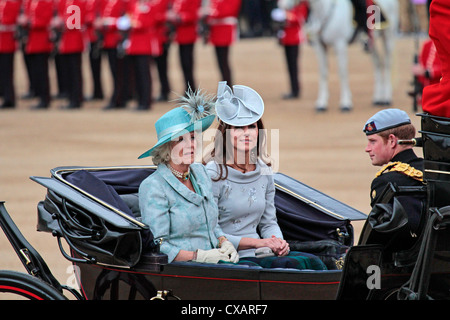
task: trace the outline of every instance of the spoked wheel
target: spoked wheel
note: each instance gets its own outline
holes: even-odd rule
[[[14,271],[0,271],[0,299],[7,299],[14,300],[22,298],[33,300],[66,300],[67,298],[52,286],[41,280],[28,274]]]

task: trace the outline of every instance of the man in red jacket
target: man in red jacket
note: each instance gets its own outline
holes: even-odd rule
[[[439,59],[436,52],[436,48],[432,40],[428,38],[424,43],[421,50],[418,61],[417,63],[413,65],[412,71],[418,82],[420,91],[418,92],[411,92],[410,95],[416,97],[418,105],[422,105],[422,94],[423,88],[429,85],[439,83],[441,76],[441,65]]]
[[[450,19],[450,2],[447,0],[432,0],[430,7],[430,16],[429,35],[431,39],[436,47],[436,51],[441,64],[441,72],[442,76],[439,83],[429,85],[424,88],[422,98],[422,110],[436,116],[450,117]]]
[[[122,16],[126,14],[128,10],[129,0],[107,0],[102,12],[101,17],[97,26],[101,32],[103,37],[103,49],[107,54],[109,66],[113,81],[113,91],[108,104],[102,109],[106,110],[119,109],[125,108],[127,99],[129,98],[129,78],[128,65],[124,53],[118,49],[124,40],[124,35],[117,29],[117,20]]]
[[[168,53],[170,45],[171,40],[169,35],[170,31],[167,25],[167,12],[172,5],[172,0],[157,0],[159,1],[154,1],[153,8],[155,12],[156,28],[156,34],[160,42],[162,52],[158,55],[152,57],[156,63],[160,84],[160,93],[156,100],[157,101],[168,101],[170,92],[170,84],[168,74]]]
[[[231,46],[238,38],[238,18],[241,6],[241,0],[212,0],[209,7],[206,12],[206,23],[209,27],[208,34],[209,42],[214,46],[218,65],[221,75],[221,80],[226,81],[229,86],[232,86],[232,73],[229,62],[229,50]]]
[[[86,0],[60,0],[58,7],[58,19],[55,24],[60,30],[61,34],[61,38],[58,45],[58,52],[61,56],[62,65],[64,70],[65,81],[67,81],[68,99],[68,104],[61,109],[77,109],[81,108],[83,98],[82,61],[82,56],[85,46],[85,34],[84,36]]]
[[[40,100],[38,104],[32,107],[32,109],[45,109],[49,107],[50,99],[50,92],[49,69],[48,60],[53,47],[50,37],[50,28],[54,10],[54,4],[53,0],[31,0],[26,3],[24,13],[19,19],[19,23],[28,30],[27,42],[24,50],[28,57],[30,72],[30,77],[31,87],[35,90],[35,94]]]
[[[157,55],[161,54],[161,43],[156,34],[156,16],[157,10],[152,6],[160,0],[133,0],[130,6],[129,16],[130,18],[130,28],[127,43],[124,48],[128,58],[134,74],[138,101],[137,110],[146,110],[150,109],[151,103],[152,81],[150,71],[150,60],[152,55]]]
[[[167,16],[168,22],[174,25],[176,30],[175,33],[175,37],[174,41],[179,45],[179,51],[180,61],[185,81],[185,89],[187,92],[190,86],[194,91],[196,87],[194,76],[194,46],[197,39],[197,30],[199,18],[199,11],[201,7],[201,0],[174,0],[173,3],[172,10],[169,11]]]
[[[15,33],[17,26],[17,20],[20,12],[21,0],[0,0],[0,97],[3,97],[3,103],[0,105],[0,109],[13,108],[15,107],[15,96],[13,71],[14,61],[14,54],[17,47],[17,43],[15,37]]]
[[[291,91],[283,96],[284,99],[290,99],[299,98],[301,89],[299,78],[299,68],[298,64],[300,49],[300,45],[303,40],[302,29],[301,31],[302,26],[306,20],[308,13],[308,6],[307,2],[301,2],[292,7],[280,8],[280,9],[285,10],[285,18],[282,31],[281,29],[278,36],[280,43],[284,48],[286,61],[290,83]]]
[[[106,0],[87,0],[86,9],[86,33],[89,43],[89,60],[92,78],[92,82],[93,86],[92,91],[92,95],[87,99],[92,100],[102,100],[104,96],[101,78],[101,62],[102,52],[101,54],[103,40],[100,31],[96,27],[101,14],[105,5]]]

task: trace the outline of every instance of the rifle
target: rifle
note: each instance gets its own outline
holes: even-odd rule
[[[29,30],[28,26],[24,25],[23,25],[19,23],[15,31],[15,37],[18,41],[19,45],[22,50],[24,50],[26,45],[28,41]],[[19,16],[21,16],[24,14],[24,10],[22,6],[20,10]]]
[[[100,57],[101,53],[101,49],[103,48],[104,40],[104,35],[102,31],[103,30],[98,29],[95,25],[93,26],[95,29],[94,31],[97,38],[97,40],[93,43],[90,44],[93,45],[92,50],[92,56],[97,59],[98,58]],[[98,19],[100,16],[100,14],[97,14],[96,18]]]
[[[199,19],[198,30],[198,34],[202,37],[203,41],[203,44],[207,45],[209,41],[210,31],[210,27],[207,21],[207,16],[204,16]]]
[[[62,37],[63,29],[62,27],[58,25],[59,26],[52,26],[50,29],[50,39],[53,44],[53,48],[51,54],[50,52],[50,57],[53,58],[58,54],[60,42]],[[59,18],[58,17],[58,10],[54,8],[53,15],[53,19]]]

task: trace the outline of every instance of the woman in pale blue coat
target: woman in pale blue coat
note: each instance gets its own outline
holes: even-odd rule
[[[219,125],[211,155],[213,159],[206,166],[213,182],[213,193],[218,204],[219,214],[219,224],[229,241],[237,248],[241,264],[257,265],[268,268],[286,268],[326,270],[324,263],[316,256],[300,252],[290,252],[289,245],[285,239],[277,222],[275,203],[275,188],[272,171],[265,150],[265,130],[261,119],[264,109],[264,103],[259,94],[251,88],[240,85],[234,85],[233,90],[227,86],[225,82],[220,82],[217,95],[216,110],[219,120]]]
[[[198,138],[212,123],[215,117],[212,112],[213,101],[199,92],[188,91],[186,98],[180,98],[181,106],[171,110],[161,117],[155,124],[158,140],[155,146],[143,154],[139,158],[152,156],[154,164],[158,166],[156,171],[141,183],[139,190],[139,201],[143,222],[149,226],[155,238],[161,239],[161,252],[167,254],[169,262],[176,260],[215,263],[220,261],[235,262],[239,259],[237,251],[227,239],[218,224],[218,211],[212,192],[211,181],[203,165],[199,163],[194,163]]]
[[[289,254],[289,245],[284,239],[277,222],[274,202],[275,190],[271,168],[262,159],[263,151],[258,141],[264,141],[264,127],[261,119],[264,109],[263,100],[257,92],[247,86],[237,85],[233,86],[234,92],[224,82],[220,82],[217,95],[216,110],[219,120],[219,125],[215,140],[214,155],[214,161],[207,163],[207,168],[213,182],[213,190],[219,209],[219,223],[226,236],[238,250],[240,257],[252,257],[261,253],[283,256]]]

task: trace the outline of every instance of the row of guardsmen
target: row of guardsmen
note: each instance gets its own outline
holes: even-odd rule
[[[4,98],[0,109],[14,108],[16,103],[14,84],[14,57],[16,51],[22,50],[29,81],[29,94],[40,101],[31,109],[47,109],[50,103],[49,59],[54,59],[57,78],[58,96],[66,98],[68,102],[62,109],[77,109],[82,107],[83,101],[82,53],[88,49],[93,80],[93,93],[90,99],[103,99],[103,90],[100,78],[100,60],[103,54],[107,56],[113,85],[112,94],[104,109],[116,109],[125,108],[128,101],[134,96],[137,101],[137,110],[147,110],[151,108],[152,98],[152,82],[150,68],[151,58],[156,61],[161,86],[161,91],[158,100],[167,100],[170,92],[170,86],[167,74],[167,50],[171,41],[178,43],[180,60],[186,88],[196,88],[193,72],[194,62],[194,45],[199,36],[200,30],[206,41],[214,46],[222,79],[232,84],[231,72],[228,60],[229,48],[236,39],[238,27],[238,17],[242,0],[210,0],[204,3],[200,0],[0,0],[0,97]]]

